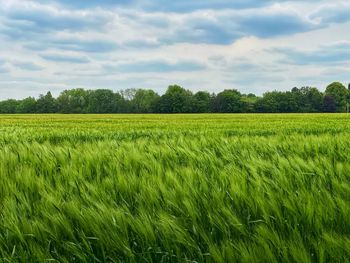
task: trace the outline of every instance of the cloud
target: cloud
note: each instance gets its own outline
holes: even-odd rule
[[[75,1],[67,0],[59,0],[57,1],[51,1],[51,3],[55,3],[57,5],[61,5],[72,8],[79,9],[93,8],[97,7],[106,8],[118,6],[133,6],[138,3],[138,1],[134,0],[73,0]],[[49,1],[45,0],[37,0],[42,3],[46,3]],[[142,0],[139,2],[144,2]]]
[[[296,13],[286,9],[278,11],[269,12],[248,16],[243,16],[239,19],[240,29],[241,32],[245,32],[251,35],[264,38],[298,33],[309,31],[317,29],[322,25],[314,24],[309,20],[302,17]]]
[[[93,12],[89,10],[87,11],[80,11],[65,9],[60,9],[51,5],[43,5],[30,1],[11,1],[2,8],[2,12],[6,17],[8,21],[4,23],[9,26],[16,24],[17,29],[26,30],[33,30],[36,32],[43,32],[49,30],[66,30],[75,31],[85,29],[92,29],[90,28],[98,29],[104,26],[110,19],[107,12]]]
[[[0,60],[0,74],[8,73],[10,72],[6,64],[5,60],[1,59]]]
[[[125,47],[129,48],[144,49],[152,48],[156,48],[161,46],[161,43],[157,40],[156,39],[152,40],[140,39],[136,39],[138,40],[133,40],[124,42],[123,45],[125,49]]]
[[[31,49],[42,48],[43,44],[48,48],[54,48],[86,52],[110,52],[118,48],[132,48],[136,47],[151,48],[179,43],[199,43],[227,45],[245,36],[255,36],[264,38],[304,32],[317,29],[322,26],[303,16],[288,7],[272,6],[256,7],[261,5],[254,1],[249,1],[255,9],[245,9],[241,10],[233,9],[233,6],[242,6],[244,1],[239,1],[235,4],[225,1],[214,3],[207,1],[203,1],[199,4],[189,4],[198,7],[188,13],[170,13],[138,11],[127,9],[89,9],[83,10],[59,9],[58,7],[30,2],[15,2],[15,4],[5,7],[3,11],[5,17],[4,26],[0,31],[4,35],[14,40],[26,41],[25,46]],[[96,33],[92,40],[83,35],[88,33],[91,38],[92,33]],[[213,6],[221,7],[225,6],[230,8],[216,10]],[[61,32],[70,33],[70,37],[61,36]],[[206,6],[212,10],[203,10],[199,8]],[[186,5],[180,1],[177,5]],[[165,4],[169,7],[173,4]]]
[[[22,46],[26,48],[32,50],[39,51],[51,49],[56,49],[70,51],[74,51],[92,53],[102,53],[114,51],[118,48],[117,44],[111,41],[107,40],[101,40],[93,39],[89,40],[81,39],[51,37],[47,37],[46,41],[40,42],[36,41],[27,43]]]
[[[339,2],[335,1],[335,3],[323,5],[310,15],[310,18],[317,20],[324,24],[335,23],[343,23],[349,21],[350,21],[350,15],[349,17],[350,9],[350,5],[349,1],[343,1],[339,3]]]
[[[271,0],[234,0],[236,1],[228,0],[218,0],[214,1],[210,0],[188,1],[184,0],[171,1],[157,0],[117,0],[119,1],[111,0],[105,0],[101,1],[97,0],[79,0],[75,1],[65,0],[61,0],[56,3],[74,8],[108,7],[124,7],[131,8],[153,12],[190,12],[195,10],[212,9],[241,9],[258,7],[275,2]]]
[[[89,63],[90,60],[86,57],[80,56],[67,55],[61,54],[41,54],[40,57],[46,60],[61,63],[59,62],[68,63],[75,63],[82,64]]]
[[[9,73],[10,72],[9,69],[4,66],[1,66],[0,64],[0,74]]]
[[[350,42],[337,42],[339,43],[334,43],[326,45],[322,45],[318,48],[313,50],[305,51],[288,48],[275,49],[274,51],[281,54],[285,57],[281,62],[283,63],[303,65],[332,64],[340,64],[350,62]]]
[[[169,15],[162,13],[149,13],[151,14],[130,13],[124,14],[126,19],[132,20],[134,24],[144,25],[148,25],[154,34],[151,39],[155,39],[154,43],[158,45],[166,45],[180,43],[194,43],[228,45],[244,37],[251,36],[255,36],[263,38],[274,37],[305,32],[318,29],[324,26],[302,16],[292,9],[272,6],[261,9],[237,10],[233,9],[225,10],[198,11],[184,14],[173,14]],[[138,29],[142,30],[143,26]]]
[[[190,12],[195,10],[222,9],[240,9],[253,8],[262,6],[267,5],[273,1],[268,0],[264,1],[258,0],[234,0],[236,1],[228,0],[220,0],[214,1],[210,0],[192,1],[181,0],[175,1],[166,2],[162,0],[147,0],[149,1],[144,1],[143,8],[147,10],[156,11],[181,12]]]
[[[57,90],[64,86],[120,88],[150,86],[162,91],[169,83],[181,82],[194,89],[207,89],[214,92],[226,88],[237,88],[246,92],[273,89],[288,88],[299,85],[298,81],[305,81],[307,77],[315,79],[323,72],[327,72],[320,82],[339,77],[341,81],[345,79],[350,64],[349,51],[350,35],[349,2],[344,0],[335,0],[331,2],[324,0],[287,0],[196,0],[192,1],[140,0],[79,0],[75,1],[61,0],[0,0],[0,52],[1,56],[0,71],[8,83],[1,85],[0,90],[12,82],[13,95],[18,86],[18,95],[25,94],[24,90],[27,85],[34,89],[37,82],[42,81],[44,90],[55,82]],[[40,70],[40,74],[32,73]],[[27,84],[29,78],[32,84]]]
[[[205,65],[195,62],[188,61],[184,61],[173,63],[157,60],[152,61],[144,61],[129,63],[125,63],[117,65],[104,65],[104,69],[110,72],[121,73],[134,72],[141,73],[156,72],[160,73],[171,72],[178,72],[199,71],[203,70],[207,67]]]
[[[224,19],[221,17],[210,18],[204,17],[200,15],[194,15],[194,16],[186,18],[184,22],[175,27],[166,34],[160,38],[160,41],[168,44],[173,43],[194,43],[217,44],[221,44],[226,45],[231,43],[235,40],[242,36],[242,33],[237,30],[234,22]],[[223,25],[224,23],[231,24],[226,26]]]
[[[39,71],[43,69],[44,68],[34,63],[30,62],[22,62],[16,61],[18,62],[12,62],[12,66],[13,65],[18,68],[23,70],[32,71]]]

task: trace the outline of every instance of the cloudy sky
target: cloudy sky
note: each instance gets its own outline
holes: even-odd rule
[[[288,90],[295,86],[315,86],[323,90],[328,83],[337,80],[346,83],[350,82],[350,0],[319,1],[315,0],[192,0],[169,1],[165,0],[54,0],[50,1],[12,0],[0,0],[0,98],[22,98],[28,96],[36,96],[50,90],[57,96],[61,90],[72,88],[109,88],[115,90],[130,88],[151,88],[162,94],[168,85],[176,83],[194,91],[201,90],[216,92],[224,89],[235,88],[243,92],[260,94],[269,90]]]

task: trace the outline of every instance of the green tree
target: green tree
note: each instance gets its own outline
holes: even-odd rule
[[[278,105],[278,112],[290,113],[295,112],[299,112],[298,101],[298,100],[292,91],[287,91],[285,92],[276,92],[276,97],[275,97],[277,105]]]
[[[62,92],[61,93],[57,99],[57,103],[59,111],[59,112],[64,113],[85,113],[87,112],[89,92],[83,89],[73,89],[71,90],[66,90]]]
[[[128,101],[132,101],[134,98],[138,90],[136,89],[131,88],[131,89],[122,90],[119,92],[122,97],[126,100]]]
[[[246,95],[245,94],[241,96],[242,108],[242,112],[244,112],[251,113],[255,111],[255,105],[258,99],[258,98],[255,94],[249,93],[250,94]]]
[[[192,101],[192,108],[194,113],[206,113],[210,111],[210,107],[211,97],[212,97],[208,92],[202,91],[200,91],[195,94],[194,95]]]
[[[225,90],[222,92],[218,93],[216,97],[213,102],[212,109],[213,107],[213,112],[230,113],[237,113],[242,112],[242,109],[243,103],[241,99],[241,93],[234,89],[232,90]]]
[[[325,95],[324,98],[323,102],[323,106],[324,112],[336,112],[337,108],[336,102],[334,98],[335,97],[333,97],[329,95]]]
[[[180,86],[176,85],[171,85],[173,86],[169,86],[165,94],[160,98],[158,102],[157,109],[159,112],[166,113],[188,113],[192,111],[192,94],[193,93],[188,90],[186,90]]]
[[[349,91],[342,83],[338,82],[334,82],[326,87],[325,95],[333,97],[335,101],[336,105],[336,111],[339,112],[346,112],[347,105],[348,103]]]
[[[107,113],[113,113],[117,111],[117,107],[114,93],[112,90],[104,89],[99,89],[97,90],[93,90],[89,92],[88,101],[88,112],[91,113],[100,113],[98,114]]]
[[[317,88],[313,87],[301,87],[300,92],[302,97],[299,101],[300,106],[299,106],[302,110],[302,112],[321,112],[323,108],[323,95]]]
[[[132,107],[134,112],[139,113],[149,113],[153,112],[155,103],[159,100],[159,95],[152,90],[137,89],[135,93],[131,102],[132,102]]]
[[[295,112],[321,112],[323,107],[323,97],[322,93],[315,88],[303,87],[299,89],[295,87],[290,91],[283,92],[279,91],[268,92],[263,95],[263,97],[258,99],[255,103],[255,110],[258,112],[272,112],[270,113],[284,112],[288,113]]]
[[[16,112],[17,111],[19,113],[35,113],[36,111],[36,107],[37,103],[36,99],[32,97],[29,97],[24,99],[20,101],[19,101]]]
[[[255,104],[255,111],[261,113],[276,113],[280,111],[280,106],[279,101],[281,98],[280,93],[276,91],[272,91],[274,92],[267,92],[263,94],[263,97],[258,99]]]
[[[11,114],[16,113],[18,105],[19,105],[19,101],[12,99],[7,99],[9,100],[1,101],[0,104],[0,113],[7,114]]]
[[[36,112],[39,113],[53,113],[57,112],[57,108],[56,99],[54,98],[53,97],[50,91],[45,95],[40,95],[36,105]]]

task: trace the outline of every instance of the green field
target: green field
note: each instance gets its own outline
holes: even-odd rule
[[[264,115],[0,115],[0,262],[280,262],[350,262],[350,115],[305,114],[279,115]]]

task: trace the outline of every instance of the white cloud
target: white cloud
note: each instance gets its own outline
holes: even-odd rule
[[[269,1],[262,5],[255,1],[241,2],[235,5],[230,1],[219,1],[215,7],[214,2],[190,3],[186,11],[184,2],[171,4],[167,7],[157,8],[150,2],[142,1],[136,5],[125,3],[117,6],[106,0],[101,7],[75,2],[74,6],[45,1],[0,0],[0,58],[3,62],[0,66],[0,98],[34,96],[51,89],[54,94],[64,89],[77,87],[121,89],[147,87],[163,92],[168,84],[178,83],[192,90],[204,89],[215,92],[228,88],[237,88],[244,92],[254,92],[258,94],[274,89],[286,90],[294,86],[316,85],[322,88],[329,82],[336,80],[347,82],[349,59],[345,56],[348,51],[339,47],[350,44],[350,23],[343,14],[350,7],[347,1],[335,1],[331,4],[327,1]],[[111,65],[108,71],[105,65]]]

